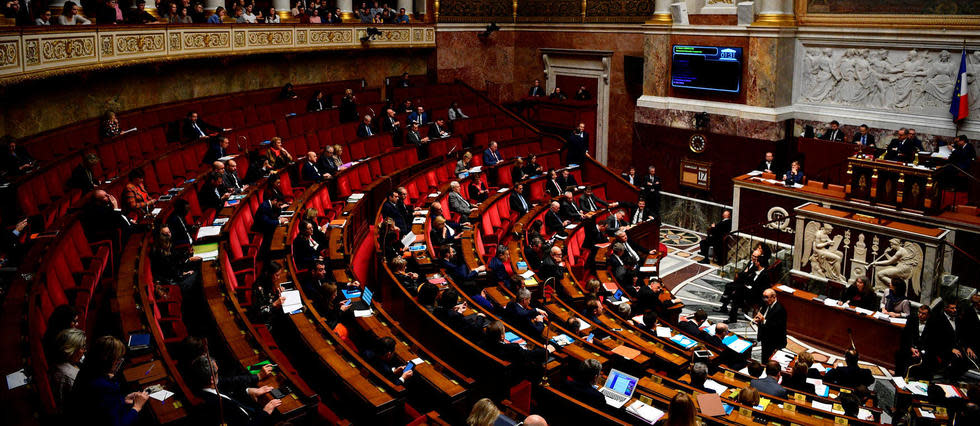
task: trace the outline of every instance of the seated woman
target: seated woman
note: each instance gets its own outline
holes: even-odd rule
[[[139,412],[143,409],[149,398],[148,392],[135,392],[124,394],[119,381],[116,377],[123,363],[126,348],[122,341],[112,336],[104,336],[95,340],[89,348],[85,359],[76,378],[74,386],[67,405],[66,413],[76,419],[85,419],[85,423],[120,426],[135,425],[139,419]]]
[[[339,295],[339,290],[336,284],[332,283],[325,283],[320,287],[324,306],[316,306],[319,312],[329,327],[343,339],[347,339],[348,333],[344,323],[353,319],[353,310],[351,310],[351,305],[343,296]]]
[[[512,166],[511,170],[511,174],[512,182],[515,183],[523,181],[531,177],[524,172],[525,162],[522,158],[518,157]]]
[[[267,152],[267,156],[273,169],[280,169],[289,165],[293,160],[293,156],[283,147],[283,143],[281,137],[273,137],[269,148]]]
[[[885,295],[881,300],[880,307],[880,311],[894,318],[907,318],[911,311],[911,304],[906,295],[906,282],[899,278],[893,278]]]
[[[456,164],[454,174],[458,176],[459,178],[463,178],[462,174],[467,172],[470,168],[470,162],[474,156],[469,152],[465,152],[460,160]]]
[[[304,219],[314,225],[313,232],[313,239],[320,245],[324,247],[328,246],[329,242],[325,233],[328,228],[328,223],[321,226],[317,226],[320,217],[318,209],[314,208],[308,208],[304,215]]]
[[[313,238],[315,226],[309,221],[304,220],[300,223],[298,233],[292,243],[293,259],[297,268],[301,270],[309,269],[312,265],[315,258],[319,257],[321,248],[320,244]]]
[[[784,181],[788,184],[802,184],[805,176],[801,168],[800,161],[792,161],[790,170],[784,175]]]
[[[280,95],[280,99],[285,100],[293,99],[297,99],[298,95],[294,91],[292,83],[286,83],[281,90]],[[271,13],[267,14],[267,19],[273,16],[278,17],[274,11],[274,8],[270,8]],[[277,21],[273,23],[278,23],[278,18]],[[271,23],[267,21],[266,23]]]
[[[201,257],[193,256],[189,250],[174,249],[171,230],[168,225],[163,225],[159,229],[154,242],[154,246],[150,254],[151,268],[154,281],[159,285],[176,285],[183,293],[193,288],[197,281],[199,276],[195,262],[201,261]]]
[[[119,121],[116,115],[113,111],[107,111],[100,127],[100,137],[107,139],[112,138],[119,135],[121,133]]]
[[[446,226],[446,219],[441,216],[437,216],[433,222],[430,232],[430,244],[434,247],[443,247],[453,245],[461,234],[454,234],[450,227]]]
[[[758,390],[750,386],[740,390],[737,399],[739,403],[747,406],[752,407],[759,405],[761,399],[761,395]]]
[[[76,328],[71,328],[60,331],[55,340],[58,358],[47,360],[52,367],[50,372],[51,380],[51,388],[55,401],[56,408],[62,408],[71,392],[83,358],[86,352],[86,337],[84,332]]]
[[[847,303],[851,306],[866,309],[873,311],[878,304],[876,295],[872,289],[866,283],[866,277],[860,276],[855,279],[854,283],[845,290],[842,300],[839,304]]]
[[[525,176],[532,177],[538,175],[543,174],[544,170],[543,166],[537,163],[537,154],[530,154],[527,164],[524,165],[522,171]]]
[[[58,17],[57,22],[58,25],[88,25],[93,23],[91,21],[83,16],[79,15],[79,6],[72,1],[64,2],[62,14]]]
[[[145,173],[142,168],[134,168],[128,175],[129,181],[122,194],[123,203],[121,208],[126,216],[133,220],[137,219],[145,214],[149,213],[149,209],[157,202],[150,197],[144,185]]]
[[[250,318],[253,323],[266,325],[270,330],[277,310],[281,312],[282,303],[285,301],[285,297],[281,295],[281,286],[279,285],[285,278],[285,268],[278,261],[274,261],[267,264],[264,268],[260,277],[254,281],[252,288],[252,303],[249,309]]]
[[[472,201],[478,204],[484,202],[489,196],[489,189],[486,184],[480,176],[480,173],[474,173],[472,178],[468,186],[468,193]]]

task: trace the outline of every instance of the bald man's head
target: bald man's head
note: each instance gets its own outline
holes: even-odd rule
[[[547,426],[548,424],[546,420],[542,417],[538,415],[530,415],[524,420],[523,424],[526,426]]]

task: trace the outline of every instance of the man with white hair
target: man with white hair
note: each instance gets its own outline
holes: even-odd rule
[[[364,115],[362,123],[358,126],[356,135],[360,138],[367,138],[372,136],[375,134],[372,128],[371,121],[372,123],[372,117],[369,115]]]
[[[526,288],[522,288],[518,290],[516,299],[510,302],[505,308],[505,315],[512,319],[510,323],[518,324],[521,329],[532,335],[540,335],[544,329],[544,322],[547,318],[547,314],[542,310],[531,307],[531,292]]]
[[[449,188],[450,192],[448,196],[448,202],[451,211],[457,213],[463,218],[468,218],[471,212],[477,210],[477,208],[471,204],[462,196],[460,183],[457,181],[452,181]]]
[[[652,255],[656,254],[656,250],[648,250],[636,243],[628,240],[628,236],[624,230],[620,229],[615,233],[616,241],[624,244],[624,250],[623,262],[628,265],[637,266],[642,263],[647,254]]]
[[[545,215],[545,225],[547,233],[551,234],[562,231],[564,227],[570,224],[571,222],[562,218],[560,214],[560,204],[556,201],[551,201],[550,208]]]
[[[787,322],[787,313],[785,309],[777,300],[776,292],[770,288],[763,291],[764,306],[755,315],[753,320],[758,326],[758,339],[762,344],[762,360],[766,362],[777,350],[786,346],[787,342],[786,326]]]
[[[543,260],[538,272],[541,279],[546,280],[553,278],[557,281],[562,279],[568,272],[562,259],[562,249],[559,247],[552,247],[548,257]]]
[[[561,215],[564,219],[577,222],[583,220],[583,213],[579,208],[575,201],[572,191],[565,191],[560,202],[561,211]]]

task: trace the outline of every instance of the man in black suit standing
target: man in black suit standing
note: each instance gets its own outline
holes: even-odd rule
[[[407,233],[411,231],[410,225],[406,222],[402,209],[398,207],[399,194],[396,190],[389,193],[387,200],[383,204],[381,212],[382,216],[386,219],[391,219],[400,231],[402,236],[407,235]]]
[[[709,263],[712,259],[709,258],[709,248],[713,248],[716,263],[721,264],[726,260],[724,239],[731,231],[732,226],[731,213],[728,209],[722,212],[722,220],[710,226],[706,236],[700,243],[700,253],[703,258],[700,263]]]
[[[920,305],[917,311],[917,315],[910,315],[902,332],[899,349],[896,352],[895,371],[897,376],[906,376],[909,371],[910,366],[917,363],[922,360],[926,350],[925,341],[924,330],[930,316],[930,309],[929,305]]]
[[[641,197],[648,201],[653,211],[653,214],[659,216],[660,206],[660,201],[661,181],[656,174],[656,167],[652,165],[648,167],[648,174],[641,180],[639,184],[641,191]]]
[[[830,128],[825,131],[819,138],[823,140],[838,141],[844,141],[844,136],[843,132],[839,129],[839,125],[838,121],[834,120],[830,122]]]
[[[372,119],[370,115],[365,115],[362,120],[362,123],[358,126],[356,134],[360,138],[366,138],[376,135],[372,127]]]
[[[759,247],[753,251],[751,264],[731,282],[727,284],[721,300],[723,305],[717,311],[722,312],[728,312],[728,303],[732,304],[727,323],[736,323],[739,309],[743,309],[747,312],[752,308],[760,304],[762,297],[762,292],[769,287],[769,278],[766,272],[769,262],[768,258]]]
[[[535,79],[532,86],[529,90],[528,97],[540,97],[545,96],[545,91],[543,87],[542,88],[539,79]]]
[[[779,167],[775,161],[773,152],[770,151],[765,153],[764,159],[760,160],[760,161],[754,170],[774,174],[777,176],[781,176],[783,171]]]
[[[567,140],[568,153],[565,161],[569,164],[581,164],[583,163],[588,152],[589,144],[589,136],[587,132],[585,132],[585,123],[579,123],[575,130],[573,130]]]
[[[787,333],[786,329],[787,319],[787,313],[783,306],[777,301],[776,291],[767,288],[763,293],[764,306],[755,316],[753,320],[758,325],[758,337],[762,344],[762,361],[768,360],[778,350],[786,346],[787,340]]]
[[[512,188],[509,197],[509,201],[511,210],[517,213],[518,217],[522,216],[527,213],[530,205],[522,194],[524,185],[520,183],[515,183]]]
[[[937,373],[943,373],[948,377],[959,377],[971,364],[969,360],[976,362],[976,353],[974,347],[976,336],[972,335],[971,321],[965,316],[959,316],[957,303],[950,301],[945,303],[942,311],[931,315],[923,332],[926,341],[927,351],[927,360],[926,364],[930,371]]]
[[[394,146],[399,146],[403,143],[401,137],[402,131],[401,122],[397,119],[395,111],[389,107],[386,111],[386,115],[382,122],[382,130],[391,134]]]
[[[862,124],[859,128],[859,132],[853,136],[852,142],[859,145],[870,147],[876,147],[875,140],[874,136],[869,133],[869,129],[866,124]]]
[[[948,160],[950,164],[954,165],[963,170],[969,172],[971,169],[973,161],[976,159],[976,152],[975,148],[966,135],[959,135],[955,140],[953,148]]]

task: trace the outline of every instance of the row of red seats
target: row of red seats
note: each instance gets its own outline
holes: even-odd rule
[[[215,117],[223,112],[236,110],[252,106],[263,105],[278,101],[279,88],[271,88],[226,95],[220,95],[158,105],[116,113],[123,128],[131,128],[146,129],[177,121],[185,117],[189,110],[196,110],[204,117]],[[24,139],[19,143],[36,159],[43,162],[76,152],[99,142],[99,128],[103,118],[99,117],[71,124]],[[294,89],[300,98],[284,102],[298,104],[289,112],[305,111],[305,103],[316,89],[332,95],[336,103],[345,88],[361,89],[361,81],[342,81],[301,86]],[[376,103],[381,101],[380,89],[373,89],[369,91],[361,91],[356,95],[359,103]],[[262,112],[263,115],[271,115],[271,112]]]
[[[521,125],[515,125],[510,127],[495,128],[478,132],[472,135],[472,144],[475,146],[488,146],[490,141],[503,141],[522,138],[535,137],[539,136],[530,129]]]

